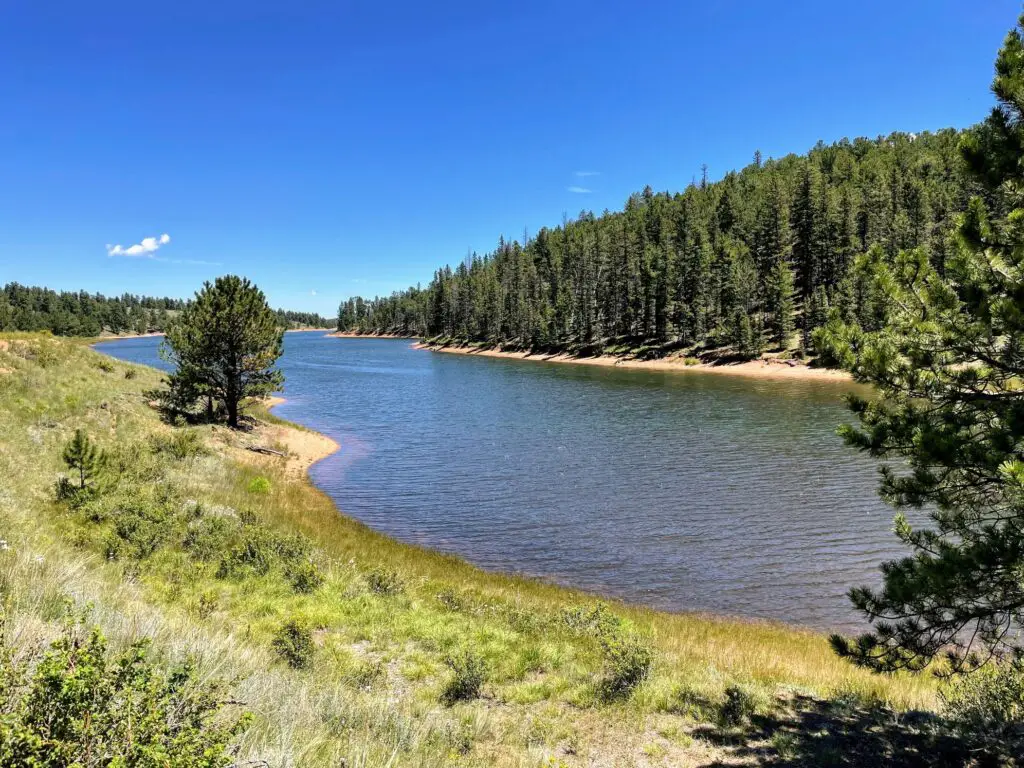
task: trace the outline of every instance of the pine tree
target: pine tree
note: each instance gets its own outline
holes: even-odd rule
[[[893,260],[879,259],[873,264],[889,308],[889,327],[867,334],[852,326],[834,343],[858,380],[876,385],[879,395],[875,400],[850,399],[861,426],[845,426],[841,433],[848,443],[877,457],[903,459],[896,467],[884,467],[881,495],[898,509],[925,509],[930,522],[916,528],[902,513],[896,517],[895,534],[912,551],[907,557],[884,564],[881,589],[857,588],[850,593],[853,603],[873,624],[871,631],[854,640],[833,636],[833,646],[842,655],[874,670],[923,669],[939,655],[948,657],[953,672],[971,669],[996,656],[1024,651],[1018,630],[1024,623],[1024,407],[1021,382],[1024,377],[1024,228],[1024,169],[1024,41],[1024,15],[1018,27],[1009,34],[998,57],[993,89],[1000,103],[985,123],[963,141],[964,158],[984,188],[991,207],[980,197],[972,200],[961,219],[945,276],[939,274],[922,248],[900,252]]]
[[[80,491],[86,489],[89,482],[102,470],[106,462],[106,456],[88,437],[82,429],[77,429],[72,439],[66,446],[63,453],[63,459],[68,468],[78,475],[79,487]]]
[[[769,275],[767,283],[767,306],[769,314],[769,330],[772,342],[783,349],[787,348],[795,329],[794,322],[794,278],[792,270],[787,262],[781,259],[776,262]]]
[[[239,403],[245,398],[265,396],[283,387],[283,374],[273,366],[282,352],[283,331],[262,292],[248,280],[234,276],[218,277],[213,284],[207,283],[167,331],[161,354],[176,367],[169,379],[170,397],[174,400],[185,403],[205,398],[209,405],[215,400],[223,403],[229,426],[238,428]]]

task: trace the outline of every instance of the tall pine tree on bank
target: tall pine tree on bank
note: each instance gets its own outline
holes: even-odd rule
[[[180,407],[188,407],[197,400],[205,400],[211,415],[213,401],[221,403],[227,415],[228,426],[237,428],[239,424],[239,405],[244,398],[267,396],[283,387],[283,374],[273,366],[282,353],[283,330],[261,291],[247,279],[230,275],[217,278],[213,284],[207,282],[167,331],[161,354],[176,367],[169,378],[170,401]]]
[[[961,146],[966,163],[985,191],[973,199],[960,219],[951,251],[937,264],[923,247],[904,250],[889,259],[877,252],[862,262],[872,286],[885,300],[888,324],[876,331],[845,322],[836,314],[815,339],[851,369],[857,380],[877,386],[878,397],[850,399],[861,425],[840,430],[848,443],[877,457],[903,460],[883,470],[881,494],[898,509],[923,510],[929,521],[918,526],[899,513],[894,530],[912,554],[883,565],[884,584],[877,590],[862,587],[851,592],[853,603],[873,623],[870,631],[855,639],[833,637],[836,651],[874,670],[923,669],[939,656],[949,658],[951,672],[973,669],[992,658],[1024,651],[1019,631],[1024,624],[1024,165],[1024,16],[999,51],[993,88],[999,104],[985,123],[965,136]]]

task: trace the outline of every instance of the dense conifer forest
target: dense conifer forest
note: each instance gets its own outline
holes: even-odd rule
[[[825,324],[833,311],[869,330],[885,324],[885,311],[864,271],[854,268],[862,254],[889,259],[902,250],[922,247],[941,273],[955,214],[965,209],[969,197],[980,192],[965,174],[957,148],[962,133],[951,128],[933,133],[896,133],[873,140],[861,138],[817,145],[807,155],[765,160],[756,152],[750,166],[709,183],[706,172],[680,194],[656,193],[649,188],[628,198],[622,212],[582,213],[521,242],[500,240],[495,250],[437,270],[430,285],[370,300],[357,297],[340,303],[339,331],[417,335],[525,349],[569,349],[584,353],[644,347],[652,355],[676,347],[718,348],[740,357],[752,357],[767,349],[794,348],[813,353],[812,330]]]
[[[165,330],[170,320],[188,304],[185,300],[165,297],[159,298],[127,294],[111,297],[85,292],[58,292],[47,288],[22,286],[16,283],[9,283],[0,290],[0,331],[48,331],[61,336],[95,336],[105,332],[121,334],[157,332]],[[334,322],[315,313],[277,310],[278,322],[285,327],[327,327]]]

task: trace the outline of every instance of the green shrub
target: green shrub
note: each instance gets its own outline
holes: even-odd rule
[[[770,740],[771,747],[774,749],[779,759],[788,763],[794,760],[799,755],[799,741],[794,733],[779,730],[774,733]]]
[[[61,357],[57,349],[57,345],[44,340],[30,342],[23,347],[15,347],[11,349],[16,351],[20,348],[22,351],[21,355],[24,359],[33,361],[43,368],[49,368],[57,364],[61,361]]]
[[[951,729],[988,752],[1024,754],[1024,661],[1011,661],[998,664],[990,664],[973,673],[961,676],[950,683],[939,693],[942,711]]]
[[[318,565],[311,559],[293,561],[286,564],[284,570],[285,577],[295,592],[302,594],[309,594],[314,592],[324,583],[324,577]]]
[[[449,706],[459,701],[471,700],[479,697],[488,672],[485,660],[478,654],[467,648],[446,657],[445,664],[451,671],[452,675],[442,690],[441,701]]]
[[[113,514],[114,524],[112,535],[108,541],[107,556],[111,558],[129,557],[138,560],[147,558],[159,549],[170,535],[170,517],[162,504],[140,500],[119,507]]]
[[[369,587],[374,593],[387,596],[397,595],[402,593],[404,589],[403,583],[396,571],[383,568],[377,568],[366,574],[365,578]]]
[[[354,687],[361,690],[365,690],[369,689],[378,681],[386,678],[386,670],[384,664],[379,660],[373,660],[360,664],[350,673],[346,676],[346,680]]]
[[[67,476],[60,476],[56,482],[54,491],[57,501],[65,501],[70,502],[76,498],[80,490]]]
[[[607,605],[599,602],[592,607],[580,606],[562,610],[561,617],[563,622],[574,634],[599,638],[617,632],[623,624],[622,619],[611,612]]]
[[[732,685],[725,689],[725,698],[719,710],[719,723],[724,727],[739,727],[748,723],[755,710],[755,700],[750,692],[740,686]]]
[[[199,433],[194,430],[184,429],[186,430],[175,430],[171,434],[154,436],[151,441],[152,450],[156,453],[166,453],[179,460],[183,460],[205,454],[207,450]]]
[[[464,602],[458,593],[452,587],[445,587],[438,592],[436,596],[439,603],[447,610],[455,612],[462,611],[465,607]]]
[[[95,364],[97,368],[105,373],[113,373],[115,369],[114,363],[105,358],[101,357],[96,360]]]
[[[212,560],[227,549],[231,538],[237,533],[238,525],[236,521],[223,517],[206,517],[192,523],[186,533],[183,540],[182,545],[195,559],[206,562]]]
[[[268,494],[271,490],[271,483],[265,476],[257,476],[251,480],[247,487],[248,492],[253,494],[264,495]]]
[[[272,643],[273,648],[280,658],[286,662],[290,667],[297,669],[306,669],[311,665],[315,650],[311,629],[302,621],[293,619],[286,622],[276,631]]]
[[[137,377],[137,373],[136,369],[132,368],[125,369],[124,378],[127,380],[132,380]]]
[[[653,653],[646,641],[632,634],[620,632],[606,632],[600,639],[604,666],[600,686],[602,695],[608,699],[623,698],[628,697],[636,686],[646,679],[653,661]]]
[[[304,560],[310,560],[312,556],[312,548],[308,539],[300,535],[281,536],[259,524],[254,516],[246,515],[233,544],[224,551],[217,572],[218,579],[241,576],[248,572],[258,575],[266,575],[276,563],[287,573],[290,567]]]
[[[224,767],[233,763],[230,747],[247,722],[246,715],[228,714],[221,702],[225,698],[219,684],[201,685],[193,665],[188,662],[166,673],[156,667],[151,660],[148,641],[138,641],[121,653],[112,654],[98,628],[87,630],[81,623],[68,622],[61,637],[26,654],[22,648],[17,654],[0,633],[0,765],[14,767],[102,765]]]

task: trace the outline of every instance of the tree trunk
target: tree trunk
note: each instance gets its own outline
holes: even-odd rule
[[[238,428],[238,400],[232,396],[225,399],[225,404],[228,415],[228,425],[232,428]]]

